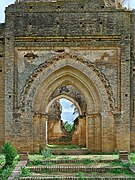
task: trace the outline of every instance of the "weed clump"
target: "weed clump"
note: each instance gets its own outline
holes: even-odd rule
[[[51,149],[47,148],[41,150],[41,154],[44,158],[44,159],[48,158],[52,158],[53,156],[53,151]]]
[[[22,167],[21,169],[22,173],[21,176],[29,176],[31,173],[29,169],[25,167]]]

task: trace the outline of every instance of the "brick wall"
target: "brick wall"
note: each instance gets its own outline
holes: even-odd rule
[[[65,83],[69,82],[80,90],[84,96],[87,107],[87,125],[86,136],[87,146],[90,149],[99,151],[130,150],[130,128],[132,123],[132,130],[131,135],[134,131],[134,117],[131,121],[131,112],[133,112],[133,102],[131,106],[131,64],[133,67],[133,57],[130,53],[134,46],[131,40],[134,35],[131,31],[131,12],[123,9],[116,9],[113,7],[105,6],[104,1],[98,0],[78,0],[71,1],[45,2],[22,2],[11,5],[6,9],[5,36],[5,97],[5,110],[5,139],[10,141],[21,150],[25,150],[32,151],[34,142],[33,137],[34,131],[33,122],[38,124],[33,117],[34,111],[39,111],[47,106],[49,99],[55,88],[59,87],[61,82]],[[61,74],[65,69],[65,75],[61,81],[56,78]],[[93,129],[93,135],[89,128],[93,120],[95,122],[91,125],[99,128]],[[40,143],[34,146],[39,150]],[[135,145],[134,139],[132,137],[132,146]],[[67,81],[67,78],[69,71],[71,76]],[[92,137],[93,147],[92,149],[90,142]],[[98,115],[95,120],[93,115],[94,113]],[[101,123],[101,129],[98,127]],[[57,74],[53,73],[57,70]],[[51,83],[49,88],[47,85]],[[2,135],[4,138],[4,131]],[[21,145],[20,140],[23,142]],[[37,140],[39,137],[35,137]]]
[[[4,143],[4,138],[5,140],[4,133],[4,120],[5,114],[4,107],[5,109],[4,93],[4,54],[5,56],[4,51],[4,24],[0,24],[0,145],[1,147]]]

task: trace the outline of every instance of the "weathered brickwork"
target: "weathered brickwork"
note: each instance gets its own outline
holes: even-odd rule
[[[5,105],[4,100],[4,54],[5,56],[4,49],[4,24],[1,24],[0,27],[0,138],[1,136],[0,140],[0,144],[3,144],[4,142],[5,137],[4,136],[4,119],[5,115],[4,108],[5,110],[4,105]]]
[[[80,125],[72,141],[79,144],[85,143],[88,149],[95,152],[99,151],[108,152],[121,150],[126,151],[135,150],[134,88],[134,84],[135,80],[134,75],[134,47],[135,39],[134,41],[135,19],[134,12],[123,9],[116,8],[113,3],[106,3],[110,1],[98,0],[63,0],[54,2],[48,1],[21,0],[9,6],[6,10],[6,19],[5,24],[0,24],[0,72],[2,68],[0,83],[1,90],[0,95],[1,106],[0,113],[0,137],[0,146],[6,141],[10,141],[17,147],[19,151],[33,151],[37,152],[48,143],[48,135],[51,136],[49,129],[49,109],[54,102],[61,98],[66,98],[76,105],[79,113],[79,117]],[[62,91],[63,87],[69,88],[69,91]]]

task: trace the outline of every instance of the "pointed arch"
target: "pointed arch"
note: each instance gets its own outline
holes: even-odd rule
[[[68,68],[73,70],[71,71],[68,73],[66,74],[73,74],[72,78],[74,76],[77,80],[78,78],[79,77],[75,77],[78,74],[81,74],[78,76],[80,77],[80,75],[87,77],[84,81],[88,80],[90,84],[93,86],[90,86],[96,89],[94,90],[98,92],[96,96],[98,95],[102,98],[104,93],[104,98],[102,102],[106,101],[106,106],[109,102],[109,106],[112,110],[114,106],[114,105],[112,93],[109,83],[105,78],[103,74],[99,71],[97,67],[96,67],[89,61],[90,62],[83,61],[83,59],[64,53],[66,54],[60,55],[56,59],[56,57],[51,60],[46,61],[45,63],[40,65],[34,72],[31,76],[31,77],[26,84],[22,93],[20,101],[20,108],[22,108],[26,107],[26,100],[29,95],[31,90],[35,94],[36,89],[38,89],[42,82],[47,78],[48,78],[53,72],[56,76],[58,69],[62,69],[67,66],[72,68]],[[75,74],[71,73],[75,70],[75,71],[78,70],[79,71]],[[84,82],[83,85],[87,83],[85,82]],[[32,89],[33,86],[33,91]]]
[[[67,55],[63,55],[59,57],[52,60],[49,60],[45,63],[39,66],[34,72],[26,85],[22,94],[22,97],[20,101],[20,113],[23,114],[23,119],[26,119],[30,123],[34,122],[34,124],[39,123],[38,122],[39,118],[36,114],[41,114],[41,119],[44,121],[44,117],[42,115],[46,115],[46,110],[50,101],[51,94],[54,90],[62,85],[72,85],[80,91],[84,97],[87,108],[86,109],[86,137],[87,141],[86,142],[86,146],[89,150],[96,151],[106,151],[106,145],[108,151],[114,151],[114,145],[113,141],[114,135],[114,118],[112,113],[113,107],[113,101],[112,96],[111,89],[108,82],[96,67],[90,62],[83,61],[83,59],[81,59]],[[33,128],[36,133],[36,126],[34,125]],[[33,141],[36,145],[35,139]],[[34,136],[37,137],[37,134]]]
[[[78,103],[71,97],[67,95],[61,95],[57,96],[50,101],[46,108],[46,113],[45,111],[46,115],[49,111],[49,109],[54,102],[62,98],[64,98],[72,102],[76,107],[79,113],[79,115],[82,115],[82,112],[80,107]]]

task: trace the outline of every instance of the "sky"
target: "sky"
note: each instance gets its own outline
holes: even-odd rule
[[[6,20],[3,19],[5,19],[4,10],[5,12],[5,7],[7,7],[9,5],[14,3],[16,1],[14,0],[0,0],[0,23],[2,23]]]
[[[6,7],[10,4],[14,3],[16,1],[14,0],[0,0],[0,23],[3,23],[5,18],[4,12],[5,8]],[[129,0],[130,4],[130,8],[133,9],[135,9],[135,0]]]
[[[73,116],[75,106],[72,106],[72,102],[71,102],[66,99],[62,98],[61,100],[60,98],[60,103],[62,106],[62,111],[61,118],[64,122],[67,121],[70,123],[73,123],[73,119],[74,121],[78,115],[78,113],[75,113]]]

